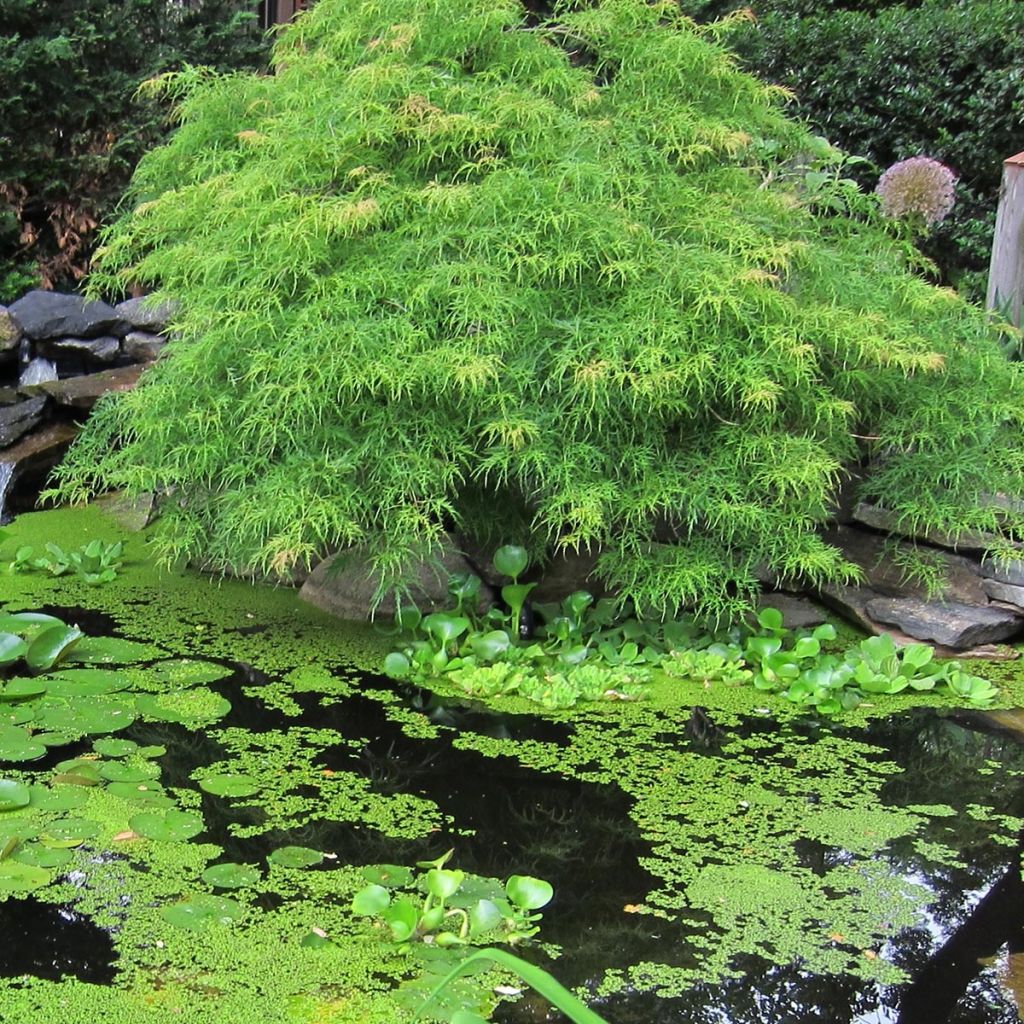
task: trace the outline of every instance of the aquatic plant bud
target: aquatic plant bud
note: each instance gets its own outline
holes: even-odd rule
[[[940,223],[950,214],[955,202],[954,190],[957,178],[950,169],[938,161],[929,157],[917,156],[895,163],[882,174],[875,191],[881,199],[883,213],[889,218],[920,217],[927,227]]]

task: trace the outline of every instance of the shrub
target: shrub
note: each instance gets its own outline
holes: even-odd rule
[[[851,568],[816,535],[846,471],[863,462],[863,493],[891,505],[907,519],[949,529],[996,527],[996,512],[977,506],[979,493],[1019,488],[1021,387],[982,313],[907,271],[912,248],[886,232],[863,195],[864,218],[821,217],[787,178],[787,159],[812,141],[777,111],[775,91],[740,72],[710,32],[643,0],[607,0],[524,30],[518,4],[504,0],[323,0],[278,40],[274,78],[187,71],[166,80],[182,124],[171,141],[141,160],[124,217],[105,234],[92,287],[99,294],[143,284],[181,302],[180,335],[134,391],[103,400],[60,472],[60,494],[76,498],[102,486],[163,493],[163,554],[281,571],[341,545],[363,545],[385,589],[452,526],[477,539],[523,540],[535,553],[597,545],[602,575],[647,612],[690,603],[706,614],[731,614],[750,599],[763,566],[802,579],[846,578]],[[752,154],[772,150],[782,163],[765,169]]]
[[[1024,116],[1024,75],[1019,58],[1024,47],[1024,6],[1015,0],[926,0],[919,4],[820,2],[816,0],[751,0],[758,21],[741,27],[731,40],[750,69],[765,79],[788,87],[795,95],[794,111],[843,149],[870,157],[881,169],[907,157],[932,156],[952,168],[958,178],[957,204],[950,218],[933,232],[923,248],[939,265],[945,278],[977,297],[984,296],[1002,162],[1021,149],[1021,127]],[[683,8],[699,18],[714,17],[740,2],[682,0]],[[870,189],[875,182],[863,173],[861,183]]]
[[[182,4],[167,0],[0,0],[0,21],[4,26],[0,53],[0,302],[11,299],[38,277],[46,285],[65,285],[82,276],[96,228],[122,193],[139,155],[162,136],[164,113],[156,103],[135,103],[132,97],[142,79],[188,62],[208,63],[222,68],[259,66],[265,62],[265,46],[251,20],[252,3],[212,0]]]

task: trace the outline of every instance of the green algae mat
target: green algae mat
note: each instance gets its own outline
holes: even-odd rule
[[[153,567],[144,534],[130,533],[109,512],[94,508],[22,515],[0,541],[0,615],[45,614],[83,634],[58,662],[6,678],[0,697],[0,926],[11,940],[0,958],[0,1019],[129,1022],[410,1022],[426,991],[452,960],[444,950],[398,945],[350,903],[379,865],[412,865],[453,850],[452,865],[489,878],[534,874],[555,886],[536,941],[517,951],[560,977],[609,1021],[875,1019],[985,1021],[1011,1019],[1015,960],[998,950],[1024,913],[1019,872],[1024,756],[1010,732],[937,696],[889,698],[885,718],[866,708],[833,725],[809,720],[755,692],[663,680],[640,700],[543,715],[519,699],[484,704],[394,684],[377,674],[389,641],[368,628],[344,626],[298,603],[293,592]],[[115,580],[95,586],[79,576],[7,571],[19,546],[72,548],[93,540],[127,540]],[[426,1019],[446,1020],[461,1008],[511,1021],[546,1019],[542,1002],[497,971],[465,978]],[[969,976],[942,967],[951,942],[983,932]],[[1016,669],[985,669],[1016,704]],[[1007,924],[982,914],[994,902],[1011,911]],[[38,621],[26,628],[30,639],[52,623]]]

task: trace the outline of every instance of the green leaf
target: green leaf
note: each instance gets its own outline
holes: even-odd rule
[[[216,796],[240,798],[250,796],[259,791],[261,785],[252,777],[245,774],[233,774],[213,776],[200,780],[199,785],[202,790]]]
[[[29,646],[20,636],[12,633],[0,633],[0,666],[12,664],[25,656]]]
[[[165,842],[178,842],[187,840],[201,833],[205,826],[201,816],[193,812],[171,809],[164,811],[146,811],[132,816],[128,823],[130,828],[139,835],[153,840]]]
[[[415,933],[419,918],[419,911],[411,902],[403,898],[392,903],[380,914],[391,930],[393,939],[397,942],[407,941]]]
[[[529,876],[512,875],[506,882],[506,892],[512,903],[524,909],[531,910],[538,909],[546,905],[551,899],[553,895],[553,887],[546,881]]]
[[[14,780],[6,779],[0,779],[0,812],[5,812],[22,808],[29,805],[30,800],[30,790],[28,785]]]
[[[48,626],[32,640],[24,657],[27,664],[32,671],[40,672],[50,668],[60,660],[84,637],[84,633],[76,627],[61,625]]]
[[[781,611],[773,607],[765,607],[758,612],[757,619],[759,625],[764,629],[775,631],[779,631],[784,628],[783,624],[784,620]]]
[[[352,912],[359,916],[379,916],[391,904],[391,896],[388,890],[381,885],[370,884],[357,892],[352,901]]]
[[[260,878],[260,871],[254,865],[226,862],[207,867],[202,874],[202,880],[213,887],[230,889],[246,887],[256,884]]]
[[[493,557],[493,566],[498,573],[516,580],[525,571],[529,563],[528,553],[525,548],[515,545],[504,545],[496,550]]]
[[[401,887],[411,884],[413,877],[413,873],[409,868],[400,865],[382,864],[380,865],[369,865],[362,868],[360,873],[365,880],[380,886],[391,888]]]
[[[448,870],[435,868],[428,871],[425,877],[424,882],[427,892],[439,899],[444,900],[454,894],[462,883],[466,874],[460,870]]]
[[[235,901],[224,897],[199,895],[187,900],[162,908],[159,914],[164,921],[176,927],[191,931],[205,931],[212,927],[229,925],[239,920],[244,914],[244,908]]]
[[[391,652],[384,658],[383,670],[385,674],[391,678],[398,680],[403,680],[409,677],[411,669],[411,665],[408,658],[402,652]]]
[[[324,853],[309,848],[298,846],[285,846],[277,849],[269,854],[268,861],[275,865],[291,869],[304,869],[318,865],[323,861]]]

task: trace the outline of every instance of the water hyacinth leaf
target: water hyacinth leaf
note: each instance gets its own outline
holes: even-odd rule
[[[777,608],[771,607],[765,607],[760,610],[757,615],[757,619],[758,623],[761,628],[773,631],[781,631],[784,627],[783,622],[784,622],[782,613]]]
[[[419,913],[417,907],[406,899],[400,899],[391,904],[380,914],[391,930],[393,939],[398,942],[407,941],[415,933],[419,919]]]
[[[512,875],[506,882],[506,892],[511,902],[523,909],[532,910],[544,907],[551,899],[553,895],[553,888],[547,881],[529,876]]]
[[[378,916],[391,904],[391,896],[388,890],[380,885],[372,883],[356,893],[352,901],[352,912],[359,916]]]
[[[465,878],[465,873],[460,870],[448,870],[435,868],[427,872],[424,882],[427,892],[438,899],[445,900],[456,892]]]
[[[408,678],[411,668],[411,664],[406,655],[400,652],[391,652],[386,657],[384,661],[383,668],[384,673],[393,679],[402,680]]]
[[[12,664],[24,657],[28,650],[29,644],[19,636],[11,633],[0,633],[0,666]]]
[[[275,850],[269,854],[268,861],[277,866],[292,869],[303,869],[319,865],[323,860],[324,856],[322,852],[299,846],[285,846]]]
[[[0,761],[19,762],[31,761],[43,757],[46,753],[47,748],[32,737],[27,730],[19,726],[0,726]]]
[[[408,867],[400,865],[383,864],[379,865],[369,865],[362,868],[360,873],[365,880],[376,885],[393,888],[409,885],[413,878],[413,873]]]
[[[469,629],[470,623],[467,618],[441,612],[437,612],[425,617],[422,624],[423,628],[442,647],[455,640]]]
[[[476,657],[483,661],[494,661],[503,655],[511,645],[511,640],[507,632],[503,630],[494,630],[481,635],[475,636],[470,640],[470,646]]]
[[[243,917],[244,909],[239,903],[226,897],[199,895],[188,900],[162,908],[160,912],[161,918],[168,923],[183,929],[193,931],[204,931],[211,927],[230,925]]]
[[[47,692],[48,686],[47,682],[39,679],[19,678],[9,679],[0,689],[0,702],[9,703],[19,702],[33,699],[41,696]]]
[[[259,791],[261,785],[252,777],[245,774],[236,774],[220,775],[202,779],[199,783],[200,788],[206,792],[216,796],[240,798],[250,796]]]
[[[111,737],[103,737],[93,742],[92,747],[95,752],[105,757],[122,757],[139,750],[137,742],[131,740]]]
[[[495,551],[492,562],[495,569],[499,574],[509,577],[515,580],[525,571],[529,563],[529,558],[526,549],[517,545],[504,545]]]
[[[31,670],[39,672],[49,669],[65,656],[84,636],[83,632],[76,627],[61,624],[49,626],[40,632],[30,643],[24,657],[26,663]]]
[[[193,812],[170,809],[163,812],[157,811],[140,812],[129,819],[129,827],[140,836],[158,841],[175,842],[187,840],[202,832],[204,827],[203,819],[197,814]]]
[[[476,936],[499,927],[505,918],[498,907],[491,899],[480,899],[469,911],[470,928],[472,936]]]
[[[201,877],[203,881],[212,886],[219,888],[239,888],[251,886],[260,880],[260,872],[255,866],[247,864],[229,863],[221,863],[209,867],[204,870]]]
[[[41,867],[11,858],[0,862],[0,892],[26,892],[47,885],[52,879],[51,872]]]
[[[420,624],[423,617],[421,612],[416,606],[408,605],[403,605],[398,608],[395,615],[395,623],[399,630],[405,632],[413,632]]]
[[[29,805],[31,794],[29,786],[16,780],[0,779],[0,812],[16,810]]]
[[[807,658],[816,657],[820,652],[820,645],[819,641],[812,637],[800,637],[794,645],[792,653],[795,658]]]

